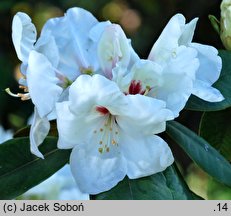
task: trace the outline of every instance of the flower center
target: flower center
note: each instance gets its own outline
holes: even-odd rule
[[[104,107],[100,106],[97,106],[96,109],[96,111],[103,115],[106,115],[110,113],[108,109]]]
[[[99,153],[108,153],[112,147],[118,146],[118,136],[119,132],[118,127],[115,116],[112,115],[107,108],[101,106],[97,106],[96,109],[97,113],[98,112],[102,115],[104,119],[98,127],[93,132],[96,137],[94,138],[96,139],[99,145],[98,150]]]
[[[140,80],[136,81],[138,80],[132,80],[128,89],[128,93],[124,93],[126,94],[135,95],[137,94],[146,95],[150,92],[152,88],[149,86],[145,86],[145,89],[142,85],[141,81]]]
[[[139,94],[143,95],[145,92],[145,90],[142,90],[142,86],[141,81],[132,80],[132,82],[131,82],[128,90],[128,94],[134,95]]]

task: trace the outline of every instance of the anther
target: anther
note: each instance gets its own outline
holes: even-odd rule
[[[103,154],[101,153],[103,153],[103,148],[98,148],[99,153]]]
[[[116,142],[113,138],[112,143],[113,146],[114,144],[115,146]]]

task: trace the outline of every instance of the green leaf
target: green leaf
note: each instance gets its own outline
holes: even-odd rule
[[[169,136],[177,143],[178,143],[194,162],[206,172],[213,177],[222,183],[226,184],[226,185],[231,187],[231,166],[227,160],[214,148],[207,142],[192,131],[175,121],[167,122],[167,127],[166,131]]]
[[[185,108],[190,110],[201,111],[216,111],[225,109],[229,107],[231,107],[231,63],[230,65],[231,59],[231,52],[229,51],[221,50],[220,49],[219,54],[222,59],[222,69],[220,77],[216,83],[213,86],[219,90],[223,94],[224,98],[226,99],[220,102],[208,102],[201,99],[193,95],[190,97],[187,103]]]
[[[227,160],[231,161],[231,123],[230,125],[231,117],[231,110],[230,108],[222,111],[210,112],[205,112],[202,117],[200,125],[200,136],[201,136],[206,140],[224,156]]]
[[[113,200],[173,200],[202,199],[191,192],[188,187],[185,183],[181,178],[177,172],[179,172],[173,167],[175,166],[170,166],[164,171],[151,176],[132,180],[127,177],[116,186],[109,191],[99,194],[93,197],[93,199],[102,200],[108,200],[106,199]]]
[[[27,191],[27,190],[40,183],[49,177],[54,173],[64,166],[69,160],[70,150],[60,150],[56,148],[57,142],[57,138],[53,137],[47,137],[42,144],[39,149],[44,155],[45,159],[38,158],[30,153],[29,137],[27,137],[12,139],[0,145],[0,199],[13,199]]]

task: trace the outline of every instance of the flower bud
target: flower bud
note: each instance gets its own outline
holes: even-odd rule
[[[223,43],[223,44],[227,50],[231,50],[231,0],[223,0],[220,7],[221,8],[221,12],[220,29],[220,36]]]

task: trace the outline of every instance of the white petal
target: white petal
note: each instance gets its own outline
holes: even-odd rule
[[[20,12],[19,12],[14,16],[12,26],[12,37],[13,41],[16,51],[18,57],[22,62],[26,63],[28,59],[30,51],[33,49],[36,38],[37,32],[36,34],[36,29],[33,23],[31,23],[31,19],[30,18],[27,14]]]
[[[193,83],[195,79],[195,75],[197,70],[199,66],[199,62],[196,57],[197,53],[194,49],[181,46],[177,49],[176,56],[171,58],[164,67],[163,71],[161,75],[162,84],[157,87],[150,95],[166,102],[166,107],[173,112],[176,118],[179,114],[179,113],[184,107],[188,99],[192,92],[193,88]]]
[[[59,134],[58,147],[62,149],[65,149],[72,148],[76,145],[84,141],[84,140],[88,140],[88,138],[90,131],[90,124],[84,125],[84,124],[83,120],[78,118],[70,112],[69,107],[69,102],[65,101],[67,102],[58,103],[56,104],[57,120],[57,127]],[[95,122],[89,122],[93,124]]]
[[[118,86],[122,92],[127,92],[129,86],[132,80],[133,76],[133,74],[128,71],[127,68],[122,67],[119,65],[116,66],[116,67],[112,69],[112,79]]]
[[[130,58],[130,47],[129,42],[121,27],[119,25],[115,24],[110,24],[112,25],[106,27],[105,30],[102,35],[98,45],[98,54],[100,63],[103,70],[106,76],[107,77],[111,79],[112,77],[112,70],[116,65],[117,63],[121,63],[119,64],[124,67],[128,66]]]
[[[88,35],[91,40],[97,43],[98,43],[98,40],[99,42],[101,35],[102,37],[102,34],[105,30],[106,27],[111,25],[112,23],[109,21],[103,21],[105,22],[100,22],[93,26],[90,30]]]
[[[47,32],[51,32],[54,37],[59,50],[60,50],[60,60],[58,70],[62,72],[68,79],[73,80],[79,75],[82,69],[91,68],[95,63],[94,57],[88,53],[88,49],[89,50],[92,43],[88,36],[89,33],[92,27],[98,23],[95,17],[89,12],[81,8],[72,8],[67,11],[64,17],[51,19],[45,24],[41,34],[47,34]]]
[[[35,51],[31,51],[31,53],[29,57],[28,66],[27,76],[27,80],[29,91],[31,97],[33,102],[37,108],[40,116],[42,118],[51,112],[54,108],[55,104],[58,100],[60,95],[62,92],[62,88],[57,85],[58,81],[59,81],[56,77],[55,71],[54,70],[51,64],[47,59],[46,57],[39,53]]]
[[[77,115],[81,115],[83,116],[90,113],[95,113],[94,109],[96,106],[100,106],[105,107],[109,110],[111,114],[116,115],[122,112],[124,104],[126,106],[126,98],[124,94],[123,94],[115,83],[100,75],[88,76],[90,75],[80,75],[77,79],[71,86],[69,92],[70,107],[71,111]]]
[[[193,85],[193,91],[192,93],[198,97],[204,100],[211,102],[219,102],[223,100],[224,100],[224,98],[220,91],[213,87],[209,84],[206,82],[200,80],[196,80]]]
[[[200,66],[197,71],[196,74],[196,79],[194,84],[193,85],[193,94],[199,97],[204,100],[211,102],[218,102],[223,100],[224,98],[220,92],[220,91],[211,86],[219,79],[217,78],[219,78],[222,66],[222,61],[220,57],[219,58],[217,49],[211,46],[199,44],[197,43],[191,43],[191,47],[195,48],[198,52],[198,58],[200,62]]]
[[[188,46],[192,41],[194,33],[198,19],[199,18],[196,18],[192,20],[192,21],[185,25],[184,30],[182,33],[182,34],[179,40],[179,45],[186,45]]]
[[[66,15],[68,22],[69,28],[71,32],[70,32],[73,36],[73,40],[75,41],[74,46],[75,49],[77,54],[79,54],[80,60],[82,63],[82,67],[87,68],[91,66],[91,61],[92,55],[90,59],[87,52],[89,45],[89,38],[87,37],[92,27],[98,23],[97,19],[89,12],[88,11],[81,8],[72,8],[67,11]]]
[[[107,156],[106,153],[101,157],[100,153],[93,150],[95,148],[87,150],[83,148],[78,148],[78,146],[72,150],[70,160],[70,164],[72,172],[77,184],[82,192],[92,194],[97,194],[109,190],[125,177],[126,173],[126,164],[123,158],[119,155],[112,157]]]
[[[154,135],[148,136],[139,136],[134,137],[125,135],[121,136],[120,145],[122,149],[124,157],[126,158],[127,164],[127,174],[130,179],[133,179],[148,176],[160,172],[164,170],[173,163],[174,159],[171,151],[166,142],[159,137]]]
[[[57,47],[56,44],[54,37],[48,33],[42,37],[39,38],[35,46],[35,50],[40,53],[47,57],[47,58],[51,63],[54,66],[52,67],[57,67],[59,62],[59,52]]]
[[[132,75],[133,73],[133,77],[132,79],[137,81],[141,81],[141,83],[144,91],[146,88],[147,87],[152,88],[155,86],[161,85],[162,80],[161,79],[161,75],[163,71],[163,68],[158,64],[154,62],[147,60],[138,60],[133,66],[131,70]]]
[[[183,15],[181,14],[176,14],[176,15],[172,17],[162,32],[158,39],[153,46],[149,55],[148,59],[153,60],[151,61],[161,62],[166,61],[172,54],[179,45],[179,43],[178,42],[182,34],[185,24],[185,19]]]
[[[138,94],[136,95],[126,95],[129,100],[129,106],[127,106],[127,111],[121,116],[117,116],[116,120],[117,120],[118,124],[122,130],[134,137],[141,134],[146,135],[150,135],[162,132],[165,130],[167,120],[173,120],[173,113],[169,110],[165,108],[166,106],[165,102],[160,100]]]
[[[221,70],[222,66],[222,61],[220,57],[219,58],[217,49],[211,46],[195,43],[191,43],[191,45],[190,46],[194,48],[198,51],[198,55],[197,58],[198,58],[200,62],[200,66],[196,74],[196,79],[202,80],[202,81],[206,82],[211,85],[212,84],[217,81],[220,75]]]
[[[30,149],[32,153],[38,157],[43,158],[44,158],[42,154],[39,150],[38,147],[44,140],[48,133],[50,128],[50,124],[47,118],[46,117],[42,118],[41,119],[36,108],[35,106],[34,112],[34,116],[31,127],[30,132]]]

